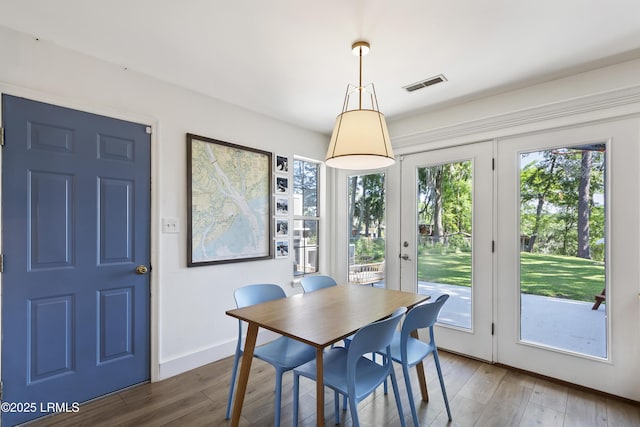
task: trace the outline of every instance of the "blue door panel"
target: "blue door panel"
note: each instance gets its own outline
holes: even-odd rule
[[[132,209],[133,205],[134,185],[133,181],[109,179],[99,179],[99,198],[100,202],[98,223],[100,227],[100,264],[132,262],[134,238],[135,234]]]
[[[27,138],[26,142],[29,150],[36,150],[54,152],[72,153],[74,145],[74,134],[73,129],[60,127],[53,124],[49,124],[27,121]]]
[[[70,372],[74,369],[73,356],[74,341],[73,336],[73,297],[68,296],[41,298],[29,301],[28,317],[29,321],[27,339],[30,344],[28,354],[29,376],[26,384],[31,384],[46,380]]]
[[[30,246],[28,264],[31,270],[40,269],[63,268],[72,266],[73,262],[74,241],[72,231],[74,197],[73,190],[73,176],[61,174],[54,174],[45,172],[29,171],[28,176],[28,185],[29,203],[27,215],[30,219],[27,232]]]
[[[142,125],[10,96],[2,95],[2,123],[5,130],[5,145],[2,149],[2,244],[4,259],[2,299],[2,362],[3,402],[83,402],[149,379],[149,276],[136,274],[137,265],[149,266],[150,194],[150,136]],[[47,413],[2,413],[2,427],[12,426]]]
[[[100,292],[100,324],[99,335],[100,333],[99,363],[107,363],[121,358],[130,357],[133,353],[134,339],[133,320],[133,288],[125,288],[123,289],[114,289]]]
[[[98,135],[98,154],[100,159],[130,163],[134,161],[133,157],[135,145],[135,141],[133,140],[120,138],[108,135]]]

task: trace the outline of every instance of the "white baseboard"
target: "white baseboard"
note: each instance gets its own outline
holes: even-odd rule
[[[159,364],[159,373],[158,380],[163,380],[216,361],[232,356],[235,352],[236,344],[236,339],[230,341],[165,361]],[[265,330],[260,332],[257,344],[260,345],[277,335]]]
[[[235,340],[226,343],[182,356],[166,361],[160,363],[159,368],[159,380],[163,380],[215,361],[220,360],[234,354],[236,344]]]

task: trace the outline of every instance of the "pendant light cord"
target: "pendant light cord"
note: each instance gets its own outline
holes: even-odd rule
[[[362,46],[360,46],[359,49],[359,85],[358,89],[359,93],[359,108],[361,111],[362,107],[362,95],[363,91],[362,82],[362,63],[363,59]]]

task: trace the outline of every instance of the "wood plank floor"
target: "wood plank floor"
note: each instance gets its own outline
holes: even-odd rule
[[[430,403],[421,402],[416,376],[412,384],[422,426],[480,426],[484,427],[519,426],[609,427],[640,426],[640,405],[576,389],[514,371],[441,351],[441,362],[454,422],[448,422],[432,358],[425,361],[430,397]],[[232,360],[228,358],[163,381],[138,386],[81,405],[79,412],[74,414],[59,414],[30,423],[28,427],[62,426],[228,426],[231,422],[224,420]],[[274,383],[274,372],[271,366],[254,359],[240,425],[260,427],[273,425]],[[381,388],[359,405],[361,426],[396,426],[400,424],[392,393],[386,396]],[[300,426],[315,426],[315,383],[301,378]],[[292,374],[286,372],[283,382],[282,426],[292,426]],[[413,426],[401,370],[396,368],[407,426]],[[325,397],[326,407],[325,411],[326,425],[333,425],[333,393],[327,392]],[[344,426],[352,426],[349,411],[342,413]]]

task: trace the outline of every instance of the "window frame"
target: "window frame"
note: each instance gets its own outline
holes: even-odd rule
[[[320,274],[321,247],[320,242],[321,218],[320,214],[321,210],[320,201],[321,186],[320,182],[321,170],[321,162],[305,158],[294,156],[293,160],[292,177],[292,195],[294,208],[292,217],[293,223],[292,248],[294,252],[294,268],[293,273],[295,280],[308,275]],[[295,203],[298,186],[295,178],[296,170],[296,164],[299,162],[314,165],[316,170],[316,182],[315,186],[316,200],[316,216],[296,214]],[[316,223],[316,244],[310,245],[297,243],[303,239],[296,239],[295,223],[298,221],[315,221]],[[302,271],[298,270],[297,255],[299,250],[303,250],[306,255],[308,248],[315,248],[316,253],[315,266],[315,271],[311,271],[307,272],[305,267]],[[304,214],[304,184],[303,182],[302,193],[302,209]]]
[[[382,282],[386,288],[386,271],[387,249],[388,244],[387,237],[387,216],[388,210],[387,201],[388,171],[384,170],[363,170],[359,171],[353,171],[346,176],[347,188],[346,193],[347,225],[347,237],[346,241],[347,247],[347,282],[350,284],[367,285],[374,286]],[[383,237],[377,236],[384,240],[384,256],[382,261],[376,260],[371,262],[359,263],[355,262],[356,243],[352,241],[352,234],[353,230],[352,226],[351,203],[351,179],[355,177],[359,181],[370,175],[381,175],[383,180],[383,189],[384,195],[382,203],[384,212],[383,216],[384,232]],[[354,245],[353,258],[352,263],[351,250],[352,243]],[[363,193],[362,199],[365,197]]]

